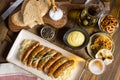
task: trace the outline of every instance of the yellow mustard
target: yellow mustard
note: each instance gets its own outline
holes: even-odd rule
[[[68,35],[67,40],[68,44],[74,47],[76,47],[80,46],[84,43],[85,39],[85,38],[84,34],[78,31],[72,31],[74,32],[70,32]]]

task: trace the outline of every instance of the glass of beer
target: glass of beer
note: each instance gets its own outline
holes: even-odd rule
[[[100,75],[104,73],[106,66],[103,60],[99,59],[88,59],[87,61],[86,59],[86,64],[84,69],[79,77],[79,80],[81,80],[82,76],[85,75],[86,70],[87,70],[94,74],[95,75]]]
[[[103,60],[99,59],[92,59],[92,61],[91,59],[87,65],[88,70],[92,73],[96,75],[98,75],[102,74],[105,70],[105,64]]]

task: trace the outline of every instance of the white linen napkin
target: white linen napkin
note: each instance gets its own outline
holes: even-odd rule
[[[43,80],[37,77],[22,69],[10,63],[3,63],[1,64],[0,65],[0,80]]]

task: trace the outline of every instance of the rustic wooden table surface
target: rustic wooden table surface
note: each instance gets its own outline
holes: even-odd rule
[[[119,38],[120,32],[120,27],[119,30],[114,34],[113,39],[115,43],[115,49],[114,56],[114,60],[112,64],[108,65],[104,73],[103,74],[98,76],[94,75],[87,70],[86,70],[84,75],[81,78],[81,80],[120,80],[120,50],[119,52],[120,48],[120,40],[119,42],[120,36]],[[6,57],[11,47],[15,40],[15,39],[19,32],[16,33],[11,31],[10,29],[9,31],[8,25],[8,21],[6,18],[5,22],[1,23],[0,26],[0,62],[1,64],[7,62],[6,59]],[[119,19],[120,22],[120,0],[103,0],[105,1],[109,1],[110,3],[110,14],[114,15],[115,17]],[[52,41],[50,41],[57,45],[69,51],[73,52],[77,55],[84,58],[85,59],[86,59],[90,58],[86,52],[85,49],[81,49],[80,51],[74,51],[71,49],[70,49],[64,45],[62,41],[59,41],[59,45],[58,43],[57,36],[56,39]],[[0,0],[0,14],[1,14],[8,8],[12,1],[13,2],[16,0]],[[77,2],[78,3],[80,1],[80,3],[84,3],[86,1],[84,0],[79,0],[79,1],[77,0],[55,0],[58,1],[72,1],[73,3]],[[39,31],[38,27],[36,28],[28,30],[38,35]],[[59,31],[58,32],[59,34]]]

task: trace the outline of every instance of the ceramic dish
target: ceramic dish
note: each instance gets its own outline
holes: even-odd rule
[[[87,51],[90,56],[90,57],[95,58],[95,56],[97,52],[96,50],[96,52],[91,49],[91,46],[94,42],[96,38],[100,36],[104,36],[109,39],[112,45],[110,46],[112,46],[110,50],[113,54],[114,52],[115,46],[113,41],[108,34],[101,32],[97,32],[99,33],[96,33],[91,36],[90,37],[89,43],[88,43],[87,47]]]
[[[14,43],[7,57],[7,61],[16,65],[29,72],[45,80],[56,80],[48,76],[44,73],[43,72],[38,70],[31,67],[29,67],[25,65],[21,62],[19,58],[20,56],[19,52],[20,50],[21,44],[23,40],[28,39],[32,40],[36,40],[40,42],[40,44],[45,46],[56,50],[63,54],[64,56],[73,58],[75,60],[76,64],[76,65],[72,72],[70,78],[69,76],[69,80],[78,80],[81,73],[85,65],[85,61],[84,59],[73,54],[53,44],[47,41],[32,33],[25,30],[22,30],[19,34]]]
[[[87,33],[88,32],[81,28],[73,28],[69,30],[64,34],[63,39],[64,43],[69,47],[73,49],[78,49],[76,50],[86,47],[89,41],[89,34]],[[68,40],[68,35],[72,32],[73,32],[76,31],[82,33],[84,37],[84,41],[80,39],[78,42],[78,43],[82,41],[83,43],[79,46],[72,46],[69,44],[67,38]],[[74,37],[76,39],[79,37]]]

